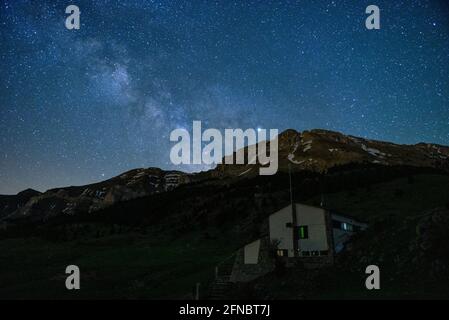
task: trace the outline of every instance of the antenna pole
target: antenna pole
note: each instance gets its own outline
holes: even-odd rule
[[[299,250],[298,246],[299,238],[297,234],[296,233],[298,232],[297,223],[296,206],[293,199],[292,175],[291,170],[291,164],[288,165],[289,171],[289,177],[290,195],[290,199],[292,211],[292,230],[293,250],[293,256],[296,257],[298,256],[298,250]]]
[[[290,202],[293,207],[293,198],[292,185],[291,168],[291,164],[288,165],[289,173],[289,181],[290,197]]]

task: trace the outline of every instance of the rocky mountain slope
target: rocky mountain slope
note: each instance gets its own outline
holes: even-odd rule
[[[193,174],[184,173],[179,171],[165,171],[157,168],[135,169],[105,181],[84,186],[69,187],[53,189],[41,193],[29,190],[22,192],[15,196],[0,196],[0,221],[16,221],[24,218],[28,219],[45,220],[58,214],[73,215],[79,212],[94,212],[119,202],[170,191],[178,186],[194,182],[202,183],[211,179],[217,180],[219,184],[228,185],[237,180],[253,177],[259,174],[258,165],[235,165],[223,164],[210,171]],[[432,144],[400,145],[391,143],[365,139],[325,130],[315,130],[300,132],[289,129],[279,135],[279,172],[286,172],[290,165],[295,172],[308,171],[322,173],[332,168],[352,164],[388,166],[407,166],[440,169],[449,173],[449,147]]]
[[[31,195],[24,201],[20,201],[23,197],[24,191],[15,196],[1,196],[12,199],[16,202],[14,210],[10,210],[11,205],[4,203],[0,197],[0,220],[16,221],[25,218],[30,218],[40,220],[45,220],[58,214],[72,215],[78,212],[93,212],[121,201],[129,200],[149,195],[168,191],[182,184],[190,182],[189,175],[178,171],[165,171],[158,168],[148,168],[146,169],[134,169],[112,178],[101,182],[83,186],[74,186],[61,188],[51,189],[43,193],[36,192],[32,194],[28,191],[25,193]]]
[[[289,164],[293,171],[308,170],[318,172],[324,172],[333,167],[356,163],[376,164],[388,166],[399,166],[403,165],[441,169],[449,172],[449,147],[434,144],[422,143],[411,145],[401,145],[387,142],[365,139],[327,130],[317,129],[309,131],[299,132],[289,129],[279,135],[279,170],[287,172]],[[229,165],[223,164],[216,169],[225,175],[258,175],[257,165]]]
[[[27,189],[21,192],[16,195],[0,195],[0,219],[7,217],[14,213],[15,211],[22,207],[33,197],[39,196],[41,193],[35,190],[31,189]]]

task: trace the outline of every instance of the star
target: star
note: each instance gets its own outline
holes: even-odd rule
[[[56,186],[89,184],[141,166],[192,171],[197,169],[177,167],[169,161],[170,133],[177,128],[191,129],[193,120],[201,120],[208,128],[277,129],[281,132],[289,128],[300,130],[323,128],[357,136],[410,144],[423,141],[449,145],[449,27],[449,16],[435,0],[379,2],[381,13],[381,29],[373,33],[364,26],[365,6],[357,2],[322,1],[301,3],[286,1],[234,1],[209,1],[180,3],[175,1],[80,1],[81,25],[80,30],[67,30],[64,25],[66,0],[36,2],[6,1],[0,2],[2,35],[0,50],[0,172],[1,178],[0,193],[14,193],[30,187],[43,191]]]

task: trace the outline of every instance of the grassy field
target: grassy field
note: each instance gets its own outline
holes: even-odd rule
[[[204,237],[204,232],[199,227],[177,236],[155,231],[141,233],[128,231],[124,233],[81,237],[66,241],[51,241],[36,237],[0,240],[0,299],[42,299],[125,298],[170,299],[191,298],[196,283],[201,282],[201,292],[205,293],[209,283],[214,278],[214,266],[242,245],[238,237],[220,232],[211,237]],[[258,282],[263,292],[256,293],[246,287],[236,293],[236,297],[301,298],[301,288],[307,287],[307,298],[321,298],[325,299],[346,298],[441,297],[448,283],[421,280],[418,286],[414,280],[414,272],[419,278],[419,268],[404,276],[398,273],[398,261],[402,259],[406,264],[411,259],[408,247],[416,234],[416,223],[426,210],[447,205],[449,201],[449,177],[441,175],[418,175],[411,178],[406,178],[349,191],[327,194],[325,200],[328,207],[370,222],[371,227],[356,243],[352,255],[342,263],[343,268],[336,267],[309,275],[322,280],[304,283],[304,277],[289,271],[282,275],[269,275]],[[382,290],[378,292],[367,292],[364,288],[365,276],[360,266],[371,263],[378,264],[382,269]],[[81,273],[81,290],[68,291],[65,287],[65,267],[71,264],[79,266]],[[312,204],[321,200],[318,196],[307,201]]]
[[[176,239],[159,238],[152,235],[125,234],[92,240],[55,243],[36,238],[20,239],[11,239],[0,241],[0,259],[1,263],[0,282],[0,299],[23,299],[32,298],[41,299],[126,298],[147,298],[151,299],[174,298],[190,298],[196,282],[200,282],[204,290],[214,276],[214,266],[233,251],[232,241],[216,239],[210,241],[202,239],[194,234]],[[65,267],[71,264],[77,265],[81,271],[81,290],[68,291],[65,287]]]

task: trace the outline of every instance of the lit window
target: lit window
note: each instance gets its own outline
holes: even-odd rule
[[[277,256],[284,257],[284,256],[288,256],[288,251],[285,249],[278,249],[277,252]]]
[[[298,238],[301,239],[308,239],[309,235],[308,237],[308,226],[299,226],[298,229]]]
[[[353,226],[351,224],[347,223],[342,223],[342,229],[346,231],[351,231],[349,232],[353,231]]]

